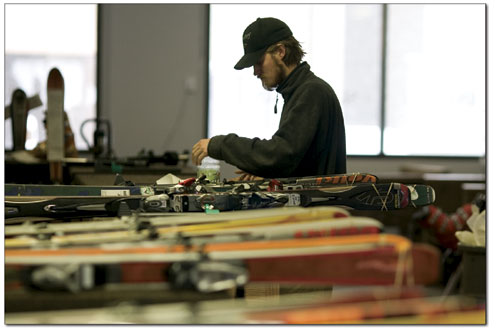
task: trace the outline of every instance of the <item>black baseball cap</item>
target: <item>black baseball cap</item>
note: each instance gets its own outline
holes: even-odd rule
[[[253,66],[261,57],[265,52],[268,47],[282,40],[292,36],[292,32],[286,24],[280,20],[275,18],[257,18],[257,20],[250,24],[244,31],[243,36],[244,55],[233,68],[238,70]]]

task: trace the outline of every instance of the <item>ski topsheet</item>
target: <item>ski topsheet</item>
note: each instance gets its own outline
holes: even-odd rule
[[[115,197],[99,196],[69,197],[5,197],[5,214],[6,218],[12,217],[37,216],[60,217],[112,216],[121,215],[130,215],[132,210],[137,211],[164,212],[171,211],[168,206],[169,198],[165,195],[156,195],[154,196],[121,196]]]

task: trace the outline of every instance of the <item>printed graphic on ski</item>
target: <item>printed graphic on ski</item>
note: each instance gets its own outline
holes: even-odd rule
[[[26,196],[22,197],[10,196],[5,197],[5,218],[11,218],[33,216],[66,217],[103,216],[130,215],[132,211],[137,211],[168,212],[170,209],[168,205],[168,196],[164,195],[156,195],[154,196],[108,196],[56,197],[42,197],[36,196],[32,197]]]

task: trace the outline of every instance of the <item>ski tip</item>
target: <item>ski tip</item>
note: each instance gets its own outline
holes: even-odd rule
[[[61,73],[58,68],[52,68],[49,73],[47,84],[47,88],[50,89],[64,89],[64,80]]]
[[[408,186],[410,190],[411,194],[411,199],[412,203],[416,206],[425,206],[431,204],[435,202],[435,191],[431,186],[416,184],[418,185]]]
[[[21,89],[16,89],[13,93],[12,97],[11,106],[9,107],[14,108],[14,106],[23,106],[23,109],[27,108],[26,107],[27,101],[27,96],[25,92]],[[27,111],[26,110],[22,110],[25,111]]]
[[[26,93],[21,89],[19,88],[13,92],[12,99],[13,101],[19,98],[26,99],[27,97]]]

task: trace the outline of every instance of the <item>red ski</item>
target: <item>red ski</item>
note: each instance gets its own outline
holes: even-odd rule
[[[6,270],[18,267],[32,267],[32,283],[38,283],[39,288],[44,288],[44,281],[50,284],[58,281],[59,287],[70,286],[74,289],[82,284],[77,273],[84,269],[106,266],[120,266],[120,283],[147,282],[169,282],[174,288],[198,290],[204,292],[211,292],[244,285],[249,282],[273,282],[297,284],[356,285],[382,285],[427,284],[436,282],[439,265],[439,257],[435,251],[412,246],[410,241],[401,236],[386,234],[359,234],[361,235],[232,242],[217,243],[168,245],[160,240],[147,242],[106,244],[102,246],[6,250],[5,255]]]

